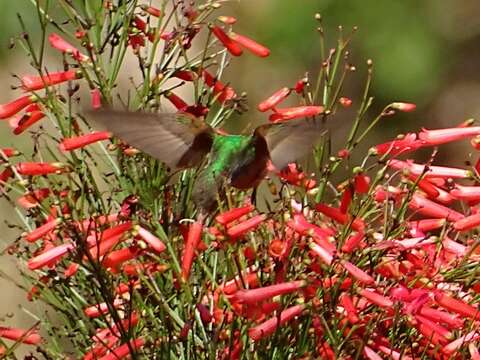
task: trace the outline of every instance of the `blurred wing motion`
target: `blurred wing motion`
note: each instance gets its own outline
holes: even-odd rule
[[[173,114],[154,114],[138,112],[129,112],[106,110],[97,110],[87,112],[87,118],[99,123],[109,131],[132,146],[163,162],[172,169],[180,169],[199,165],[211,149],[213,141],[213,132],[210,126],[200,120],[183,115]]]
[[[290,163],[300,159],[312,150],[313,146],[319,141],[322,135],[322,122],[314,119],[303,119],[305,120],[289,121],[284,123],[268,124],[259,126],[255,132],[257,134],[263,135],[267,144],[271,161],[278,170],[282,170]]]

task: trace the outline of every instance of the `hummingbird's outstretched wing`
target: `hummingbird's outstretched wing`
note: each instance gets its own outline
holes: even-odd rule
[[[307,154],[320,139],[322,135],[323,126],[321,121],[314,119],[302,119],[304,120],[291,121],[280,123],[260,125],[255,131],[255,135],[264,137],[268,148],[270,158],[274,166],[280,170],[284,168],[290,163],[298,160]]]
[[[87,111],[87,118],[99,123],[105,128],[116,136],[138,149],[163,162],[172,169],[178,169],[198,166],[211,149],[213,141],[213,132],[210,126],[203,121],[181,114],[160,114],[106,110]]]

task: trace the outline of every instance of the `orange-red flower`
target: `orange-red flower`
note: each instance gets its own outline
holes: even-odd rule
[[[49,35],[48,40],[51,46],[56,49],[61,51],[62,52],[67,54],[71,54],[74,59],[78,61],[88,61],[89,57],[83,54],[81,54],[79,50],[72,45],[65,41],[62,37],[55,33],[51,33],[53,34]]]
[[[211,28],[212,32],[217,38],[225,47],[228,51],[231,54],[235,56],[240,56],[243,52],[239,44],[227,35],[221,27],[214,25]]]
[[[110,139],[112,135],[109,131],[99,131],[84,135],[68,138],[63,139],[59,145],[60,151],[66,152],[78,149],[99,141]]]
[[[69,70],[60,72],[52,73],[42,76],[32,76],[26,75],[21,78],[22,86],[25,90],[29,90],[30,91],[42,89],[46,87],[64,82],[81,78],[82,73],[76,70]]]
[[[24,108],[31,104],[32,104],[36,101],[36,97],[34,96],[29,95],[25,95],[11,102],[4,104],[0,104],[0,119],[5,119],[14,115],[19,112]]]
[[[229,36],[236,42],[246,49],[253,53],[254,54],[260,57],[265,57],[269,56],[270,52],[270,50],[264,46],[249,38],[243,35],[238,34],[233,32],[230,32]]]
[[[284,88],[279,89],[268,98],[260,103],[257,107],[259,111],[264,112],[268,110],[273,108],[283,101],[290,94],[291,90],[291,89],[287,87],[282,87]]]
[[[278,327],[283,325],[295,317],[301,314],[301,313],[305,307],[304,305],[294,305],[282,311],[279,316],[275,316],[256,326],[249,329],[248,332],[248,336],[254,341],[258,341],[274,333]]]

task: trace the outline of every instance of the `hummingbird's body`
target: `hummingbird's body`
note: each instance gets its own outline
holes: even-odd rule
[[[193,199],[196,205],[203,211],[209,212],[215,207],[219,188],[225,183],[240,189],[256,188],[267,172],[267,165],[269,161],[279,170],[307,153],[318,139],[321,126],[318,121],[306,119],[280,124],[268,124],[257,127],[252,135],[225,135],[216,133],[210,126],[203,121],[183,114],[155,114],[106,111],[92,111],[90,115],[123,140],[163,162],[172,169],[180,169],[203,166],[198,173],[194,184]]]

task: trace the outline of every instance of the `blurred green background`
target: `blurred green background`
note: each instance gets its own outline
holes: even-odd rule
[[[314,18],[316,12],[322,15],[329,47],[334,46],[339,24],[347,34],[354,25],[359,27],[352,44],[352,61],[358,68],[342,94],[351,98],[358,104],[365,77],[366,59],[372,59],[375,65],[373,89],[377,110],[393,101],[408,101],[418,104],[417,112],[409,114],[400,114],[383,122],[366,147],[388,140],[398,133],[417,130],[421,127],[431,128],[453,126],[466,119],[480,115],[480,1],[475,0],[278,0],[244,0],[225,4],[224,14],[236,16],[240,20],[235,26],[236,31],[256,39],[271,49],[271,56],[265,60],[248,55],[235,59],[227,77],[237,91],[247,91],[252,112],[247,115],[258,121],[265,121],[266,117],[253,109],[257,103],[282,86],[291,86],[307,72],[315,75],[320,65],[319,34],[315,30],[318,24]],[[35,29],[36,9],[29,0],[0,0],[0,103],[6,102],[20,94],[9,87],[17,81],[11,77],[12,73],[19,75],[33,72],[28,66],[29,61],[22,49],[7,50],[11,37],[19,36],[20,30],[16,13],[21,13],[28,28]],[[8,282],[0,278],[0,287],[5,290],[0,301],[0,318],[9,312],[17,312],[20,293]],[[4,225],[5,220],[16,221],[14,212],[5,203],[0,203],[0,250],[14,240],[16,234]],[[8,124],[0,122],[0,146],[19,146],[28,135],[12,138]],[[339,128],[346,127],[354,113],[353,109],[344,116],[332,119]],[[0,266],[13,275],[16,269],[13,261],[3,257]],[[22,312],[12,323],[22,319],[26,327],[34,321]],[[60,65],[57,58],[57,70]]]

